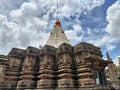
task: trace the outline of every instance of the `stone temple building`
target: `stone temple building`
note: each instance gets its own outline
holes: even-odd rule
[[[117,71],[116,66],[112,60],[112,59],[109,55],[107,51],[106,56],[107,54],[107,60],[111,62],[111,63],[108,64],[108,67],[106,71],[105,70],[106,74],[106,78],[107,76],[109,78],[108,82],[109,80],[109,86],[111,84],[114,88],[119,89],[120,89],[120,84],[118,79],[119,75]]]
[[[102,59],[102,54],[100,48],[88,43],[84,42],[82,42],[74,46],[71,46],[69,41],[66,36],[64,30],[63,30],[59,20],[57,20],[47,42],[45,46],[39,48],[28,46],[25,50],[16,48],[12,48],[12,49],[8,54],[7,56],[1,55],[0,58],[0,88],[4,90],[9,90],[7,89],[16,90],[22,90],[26,89],[33,90],[94,90],[98,90],[98,88],[102,88],[100,89],[103,90],[107,88],[107,90],[111,90],[110,89],[109,87],[105,87],[105,85],[107,85],[105,73],[105,67],[111,62]]]

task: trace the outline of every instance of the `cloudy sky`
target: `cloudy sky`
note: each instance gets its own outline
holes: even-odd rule
[[[118,56],[120,56],[120,0],[59,0],[58,9],[58,16],[61,22],[63,28],[66,34],[72,45],[79,44],[77,43],[83,42],[87,42],[95,45],[100,47],[103,55],[104,60],[106,57],[105,53],[108,51],[115,63],[118,64]],[[56,12],[57,0],[0,0],[0,54],[4,54],[6,55],[13,47],[25,49],[29,46],[39,47],[39,45],[45,45],[45,44],[52,29],[56,20]]]

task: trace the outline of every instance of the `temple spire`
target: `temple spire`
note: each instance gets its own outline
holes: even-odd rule
[[[65,34],[61,26],[61,24],[58,18],[58,0],[57,0],[57,4],[56,11],[57,17],[56,15],[57,20],[56,21],[53,29],[52,32],[51,32],[47,42],[47,45],[50,45],[55,47],[58,48],[60,44],[61,45],[63,43],[65,43],[70,44],[68,39]]]
[[[52,32],[51,32],[47,42],[47,45],[50,45],[55,47],[58,48],[58,46],[62,44],[63,43],[65,43],[70,44],[68,39],[65,34],[61,26],[61,24],[58,18],[56,21],[53,29]]]

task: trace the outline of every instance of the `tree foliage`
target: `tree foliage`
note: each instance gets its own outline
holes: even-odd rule
[[[118,73],[118,78],[120,81],[120,66],[117,66],[116,69]]]

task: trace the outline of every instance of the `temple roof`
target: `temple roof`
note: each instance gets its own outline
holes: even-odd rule
[[[23,57],[25,53],[25,50],[17,48],[12,48],[12,49],[8,54],[8,56],[14,56],[19,57]]]
[[[61,26],[59,19],[58,18],[51,33],[50,34],[49,39],[48,37],[47,45],[50,45],[55,47],[58,48],[60,44],[61,46],[62,43],[66,43],[69,44],[69,41],[64,32]]]
[[[2,60],[6,60],[4,61],[9,60],[6,58],[8,57],[4,55],[0,55],[0,62]]]

